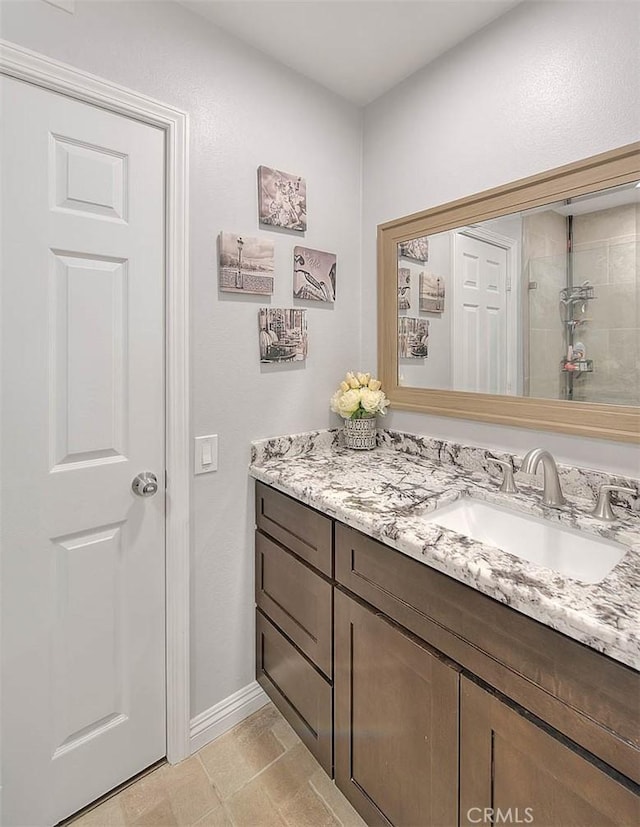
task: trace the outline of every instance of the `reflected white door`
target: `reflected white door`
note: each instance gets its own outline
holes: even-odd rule
[[[165,755],[164,536],[164,135],[160,130],[13,79],[0,78],[2,133],[2,429],[1,434],[2,664],[1,679],[2,825],[52,825]],[[134,495],[131,480],[141,471],[152,471],[160,480],[160,490],[148,499]]]
[[[454,233],[454,275],[452,343],[453,390],[497,394],[507,394],[507,251],[499,246],[458,233]]]

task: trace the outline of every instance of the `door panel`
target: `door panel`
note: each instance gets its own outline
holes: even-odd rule
[[[2,78],[2,430],[1,434],[2,650],[2,767],[4,823],[47,825],[58,821],[165,755],[164,574],[164,494],[146,500],[132,494],[131,481],[142,470],[164,476],[164,137],[162,131],[14,79]]]
[[[54,591],[59,598],[53,632],[53,702],[55,729],[53,759],[77,746],[81,739],[91,738],[102,728],[122,723],[124,703],[122,656],[122,542],[121,525],[56,540]],[[73,667],[79,662],[84,666],[80,671]]]
[[[52,158],[50,163],[52,206],[53,210],[70,210],[90,216],[96,216],[123,221],[127,219],[126,205],[127,185],[127,156],[102,147],[85,144],[57,135],[51,135],[50,142]]]
[[[92,259],[86,256],[71,256],[52,251],[54,259],[51,289],[50,357],[51,361],[50,414],[52,425],[52,470],[71,463],[97,461],[117,457],[124,458],[127,410],[127,361],[126,333],[128,290],[126,261]]]

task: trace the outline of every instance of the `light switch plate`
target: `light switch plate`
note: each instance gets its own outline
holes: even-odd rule
[[[218,435],[207,435],[195,438],[194,463],[194,473],[197,475],[217,471],[218,465]]]

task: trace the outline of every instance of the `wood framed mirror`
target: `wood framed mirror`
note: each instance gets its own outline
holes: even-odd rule
[[[619,441],[640,442],[640,271],[640,146],[638,142],[456,201],[378,225],[378,361],[380,377],[393,408]],[[579,252],[569,234],[563,262],[567,280],[555,284],[543,310],[560,337],[545,357],[551,381],[541,385],[526,361],[541,340],[546,345],[557,333],[529,329],[530,295],[539,286],[534,277],[534,264],[548,277],[557,265],[526,258],[518,241],[511,245],[493,229],[502,219],[525,216],[527,221],[553,207],[553,219],[571,228],[575,213],[588,211],[582,203],[592,197],[613,198],[609,203],[618,204],[632,204],[633,235],[624,235],[625,249],[606,240],[606,247],[585,243]],[[451,272],[456,238],[489,240],[505,249],[506,260],[511,262],[504,288],[511,291],[511,279],[518,279],[512,322],[504,322],[505,333],[495,333],[493,316],[482,339],[473,326],[474,336],[468,335],[464,314],[458,313],[458,327],[441,322],[455,300],[461,308],[464,302],[459,285],[449,294],[447,284],[453,274],[430,264],[428,250],[450,237]],[[492,353],[508,353],[509,368],[502,370],[500,381],[486,378],[478,393],[455,365],[457,344],[464,338],[469,354],[475,345],[478,366]],[[604,340],[605,332],[622,352],[596,360],[586,358],[585,345],[575,338],[578,329],[585,329],[583,339]],[[598,307],[601,316],[608,307],[611,331],[595,331],[587,312],[589,307]],[[625,275],[609,276],[604,262],[623,255],[626,261]],[[449,370],[436,370],[432,343],[438,341],[440,358],[449,360]],[[600,270],[603,283],[600,306],[596,302],[598,291],[594,267]],[[578,272],[578,251],[592,268]],[[526,342],[517,342],[508,326],[520,329]],[[419,379],[413,363],[431,366]],[[421,265],[421,272],[412,274],[411,264]],[[612,374],[614,365],[621,375]]]

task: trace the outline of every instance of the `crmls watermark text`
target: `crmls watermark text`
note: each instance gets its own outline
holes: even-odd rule
[[[526,807],[522,810],[518,808],[488,808],[472,807],[467,812],[467,819],[469,823],[476,824],[531,824],[534,822],[533,811],[532,807]]]

